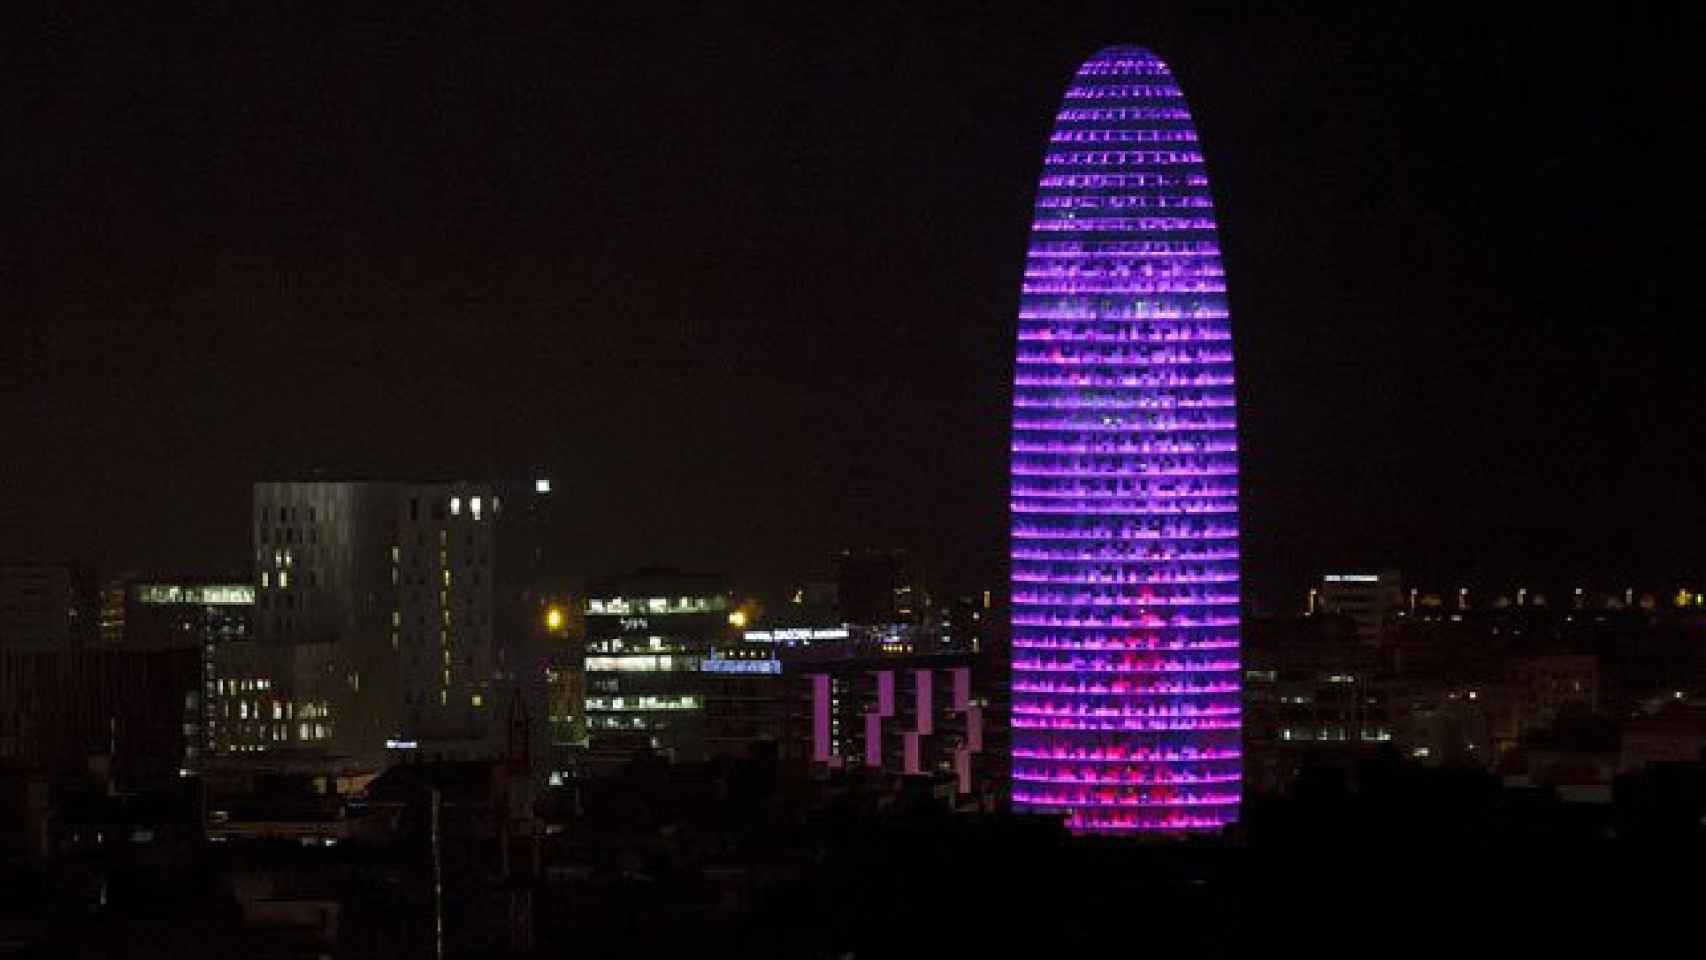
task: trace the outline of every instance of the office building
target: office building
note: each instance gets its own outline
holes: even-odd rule
[[[502,750],[510,697],[532,682],[526,630],[504,628],[506,617],[498,610],[498,530],[505,503],[491,484],[458,482],[259,482],[254,490],[255,638],[221,645],[209,680],[221,702],[211,724],[220,753],[308,753],[376,767],[402,754],[417,752],[444,758],[486,758]]]
[[[1256,618],[1243,624],[1242,646],[1244,697],[1245,785],[1250,792],[1285,792],[1307,766],[1324,764],[1348,765],[1357,759],[1371,756],[1395,737],[1385,698],[1386,690],[1377,682],[1378,660],[1376,651],[1357,641],[1354,622],[1343,616],[1323,614],[1308,617]]]
[[[143,581],[127,577],[114,578],[97,591],[93,575],[69,566],[11,566],[1,575],[7,618],[18,627],[13,643],[0,644],[0,756],[59,774],[86,774],[127,787],[173,778],[194,766],[206,743],[203,679],[213,645],[246,634],[254,589],[240,580]]]
[[[733,636],[730,593],[722,576],[652,568],[590,584],[585,605],[586,656],[584,661],[585,715],[591,765],[606,769],[643,753],[654,753],[675,761],[697,761],[706,757],[705,700],[700,663],[719,645],[727,645]]]
[[[1075,832],[1215,830],[1237,819],[1240,799],[1238,468],[1231,329],[1211,191],[1191,114],[1169,66],[1143,48],[1112,47],[1081,66],[1067,89],[1043,162],[1021,293],[1011,445],[1012,802],[1017,810],[1062,817]]]
[[[986,698],[974,685],[976,661],[966,654],[882,655],[821,651],[817,654],[802,651],[787,662],[788,672],[803,679],[810,692],[811,760],[833,770],[879,771],[898,775],[936,777],[953,782],[955,795],[970,796],[991,779],[985,746]]]
[[[227,691],[214,673],[223,645],[249,641],[253,635],[254,585],[244,579],[228,578],[187,578],[113,581],[107,592],[117,591],[123,598],[117,639],[111,638],[110,630],[115,618],[103,614],[103,646],[118,645],[127,650],[192,650],[196,670],[185,678],[183,730],[185,737],[183,767],[194,770],[205,752],[218,749],[217,725],[227,703],[238,698],[237,690]]]
[[[1379,646],[1386,640],[1390,620],[1406,608],[1400,575],[1395,571],[1352,573],[1330,573],[1323,576],[1318,587],[1312,592],[1309,612],[1333,614],[1348,617],[1355,623],[1358,641],[1371,646]]]

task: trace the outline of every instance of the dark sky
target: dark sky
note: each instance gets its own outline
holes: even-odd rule
[[[1054,110],[1073,67],[1101,45],[1138,42],[1169,59],[1192,101],[1214,179],[1240,354],[1248,586],[1263,605],[1290,603],[1311,571],[1386,562],[1434,580],[1523,576],[1665,583],[1706,572],[1706,432],[1700,412],[1701,13],[1630,13],[1613,4],[1573,21],[1505,20],[1428,5],[1369,4],[1354,13],[1217,5],[1190,11],[1132,2],[1102,5],[779,4],[542,6],[537,14],[436,8],[414,15],[201,12],[169,22],[58,12],[8,29],[0,86],[3,179],[0,554],[67,556],[113,567],[245,569],[249,482],[318,467],[366,473],[549,469],[563,498],[562,535],[581,575],[657,560],[727,571],[760,588],[815,571],[840,544],[912,546],[938,585],[979,588],[1004,576],[1006,433],[1014,319],[1034,182]]]

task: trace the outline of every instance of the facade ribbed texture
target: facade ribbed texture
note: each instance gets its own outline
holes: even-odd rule
[[[1237,464],[1232,347],[1224,278],[1207,175],[1187,104],[1166,64],[1142,48],[1109,48],[1082,65],[1067,92],[1044,160],[1024,277],[1018,333],[1011,467],[1013,803],[1021,811],[1062,814],[1076,832],[1213,830],[1237,819],[1241,790]]]

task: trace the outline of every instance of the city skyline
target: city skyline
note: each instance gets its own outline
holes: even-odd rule
[[[1132,952],[1232,957],[1330,941],[1401,955],[1627,954],[1686,940],[1690,888],[1672,879],[1706,852],[1706,446],[1687,282],[1706,193],[1693,169],[1706,8],[1470,9],[1399,3],[1340,10],[1248,3],[724,5],[665,0],[569,5],[60,7],[0,32],[8,224],[0,266],[0,774],[0,952],[74,956],[1072,956]]]
[[[1062,23],[936,15],[741,18],[673,10],[467,24],[451,16],[398,25],[411,40],[376,56],[384,25],[229,22],[212,45],[166,56],[170,34],[101,19],[22,56],[21,150],[4,161],[22,199],[3,307],[19,320],[0,419],[19,448],[0,515],[0,555],[70,557],[120,569],[245,569],[248,484],[269,475],[494,475],[542,467],[580,508],[560,518],[563,541],[600,544],[605,563],[569,558],[578,577],[663,560],[777,587],[843,546],[905,546],[949,590],[997,585],[1005,575],[1001,490],[982,481],[1003,464],[1014,274],[1054,87],[1109,36],[1148,36],[1195,92],[1212,152],[1228,269],[1249,279],[1232,294],[1238,335],[1260,361],[1241,363],[1248,594],[1263,609],[1289,609],[1318,569],[1395,564],[1423,582],[1514,577],[1654,582],[1700,576],[1700,421],[1683,415],[1692,392],[1677,246],[1632,248],[1616,237],[1658,235],[1699,189],[1683,170],[1685,132],[1665,115],[1688,82],[1679,63],[1689,15],[1618,13],[1603,45],[1585,23],[1492,19],[1468,38],[1444,12],[1362,11],[1341,22],[1291,14],[1137,13],[1109,4]],[[1607,65],[1599,82],[1552,86],[1588,47]],[[1666,183],[1665,204],[1598,183]],[[643,83],[630,78],[654,56],[672,64]]]

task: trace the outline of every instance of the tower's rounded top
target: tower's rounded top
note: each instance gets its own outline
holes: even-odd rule
[[[1114,45],[1102,49],[1085,61],[1078,71],[1078,75],[1145,75],[1150,76],[1171,74],[1166,63],[1149,49],[1133,45]]]

